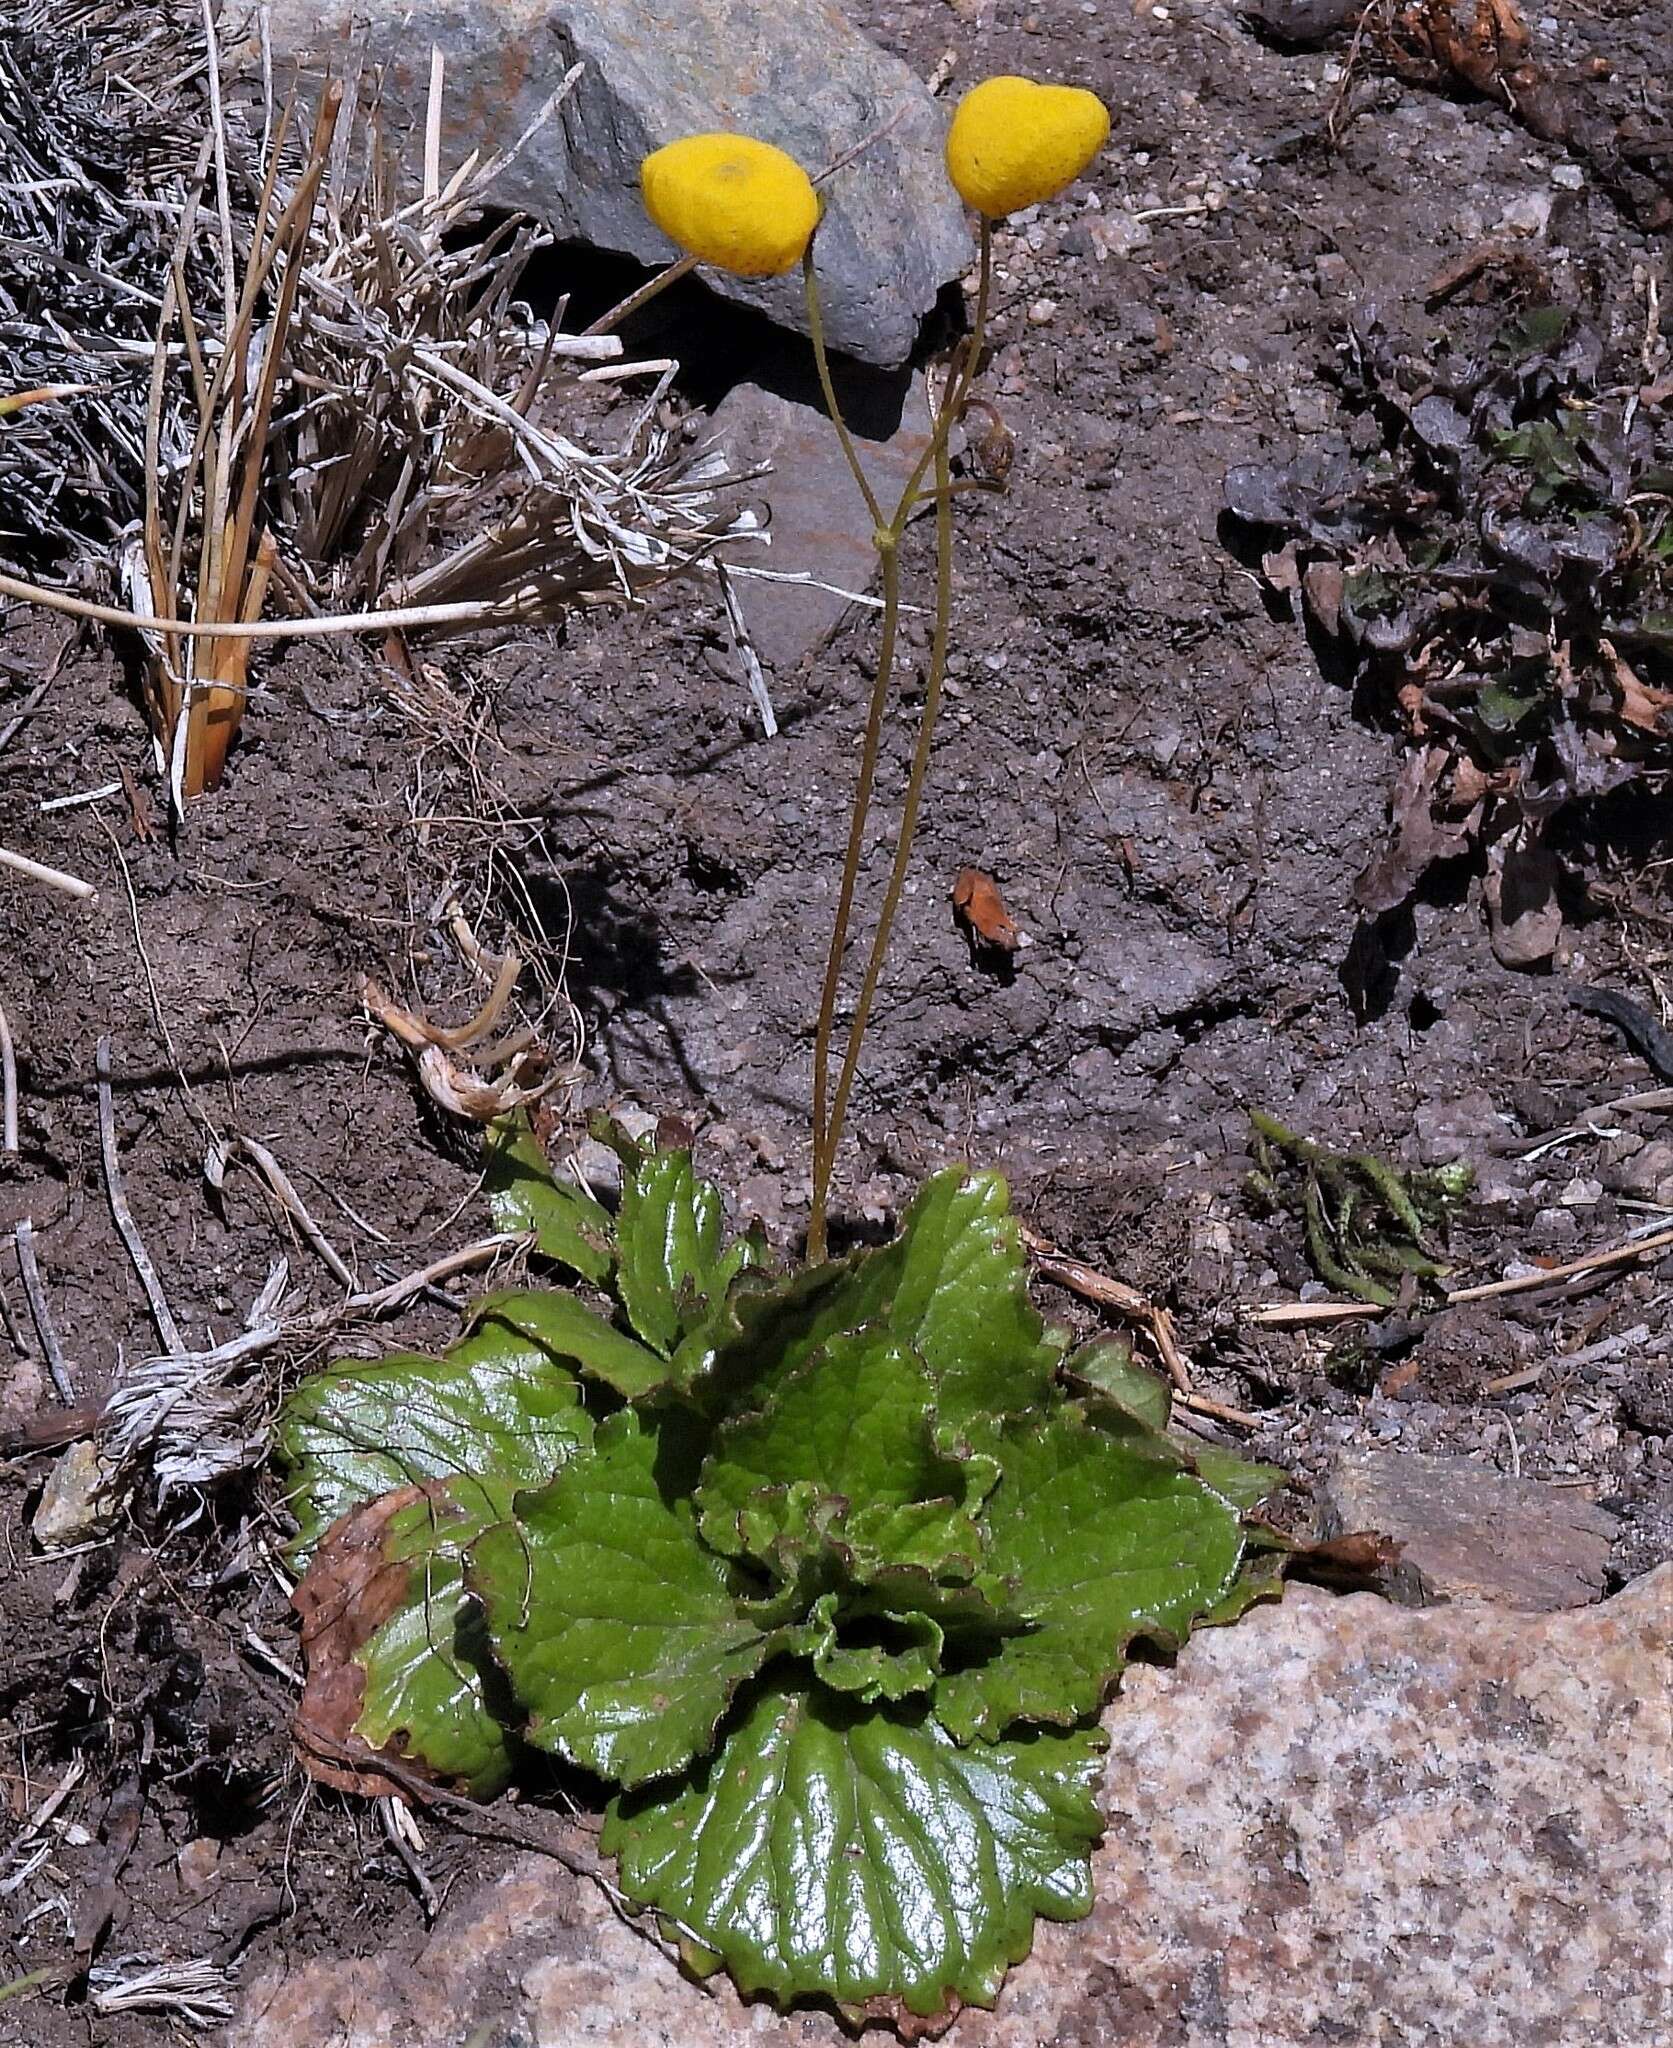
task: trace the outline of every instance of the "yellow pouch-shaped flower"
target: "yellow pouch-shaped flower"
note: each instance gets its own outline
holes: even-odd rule
[[[702,262],[746,278],[774,276],[789,270],[801,259],[819,218],[819,203],[807,174],[788,153],[750,136],[727,133],[688,136],[658,149],[643,160],[639,178],[649,218],[679,247]]]
[[[963,199],[984,216],[996,219],[1057,195],[1087,168],[1108,138],[1110,114],[1096,95],[1082,88],[1041,84],[1023,77],[1002,75],[988,78],[966,94],[957,107],[947,138],[946,159],[951,180]]]

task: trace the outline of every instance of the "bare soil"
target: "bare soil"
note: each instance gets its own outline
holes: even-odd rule
[[[1470,1158],[1478,1187],[1451,1245],[1463,1280],[1609,1245],[1673,1203],[1673,1129],[1663,1116],[1596,1112],[1656,1078],[1608,1027],[1569,1009],[1571,982],[1607,983],[1664,1012],[1673,912],[1666,821],[1625,806],[1568,825],[1568,929],[1553,973],[1514,973],[1495,963],[1468,858],[1431,880],[1368,1001],[1354,1002],[1352,880],[1379,849],[1396,752],[1228,545],[1217,516],[1227,466],[1344,436],[1329,369],[1348,304],[1367,295],[1408,335],[1445,327],[1426,281],[1538,196],[1549,222],[1526,246],[1559,299],[1642,336],[1661,247],[1594,175],[1493,105],[1373,80],[1337,148],[1323,134],[1346,54],[1263,42],[1223,4],[981,6],[916,0],[855,11],[925,75],[952,49],[955,82],[1012,69],[1090,84],[1113,106],[1115,142],[1084,189],[1003,231],[989,396],[1017,444],[1006,494],[961,498],[954,673],[915,870],[841,1168],[844,1229],[880,1227],[921,1172],[957,1157],[1001,1165],[1034,1229],[1171,1308],[1203,1393],[1254,1418],[1228,1435],[1295,1474],[1298,1500],[1342,1444],[1464,1452],[1618,1508],[1617,1583],[1672,1553],[1669,1261],[1600,1274],[1588,1289],[1490,1300],[1376,1334],[1260,1329],[1243,1306],[1293,1298],[1311,1279],[1297,1231],[1246,1200],[1248,1107],[1407,1164]],[[472,1157],[359,1007],[364,976],[455,1019],[477,999],[436,912],[451,889],[491,944],[538,943],[584,1027],[570,1121],[623,1102],[688,1119],[707,1169],[788,1248],[806,1221],[811,1034],[874,628],[863,613],[773,689],[782,732],[763,739],[711,592],[684,588],[555,634],[438,646],[420,703],[374,660],[293,648],[267,665],[226,785],[171,839],[131,678],[107,648],[14,612],[0,644],[0,726],[53,661],[59,679],[0,760],[0,841],[95,882],[97,907],[0,884],[0,995],[18,1042],[23,1152],[0,1186],[0,1228],[28,1215],[78,1395],[93,1398],[154,1333],[107,1204],[95,1119],[94,1044],[109,1034],[125,1192],[185,1330],[236,1329],[281,1252],[318,1303],[335,1284],[251,1174],[204,1184],[214,1133],[259,1137],[369,1284],[411,1269],[485,1228]],[[270,1558],[284,1526],[270,1491],[231,1493],[189,1527],[128,1527],[72,1559],[39,1554],[28,1530],[49,1457],[26,1447],[0,1466],[0,1807],[17,1829],[78,1763],[51,1856],[18,1885],[0,1859],[0,2043],[150,2043],[171,2029],[158,2014],[99,2015],[78,1964],[147,1955],[251,1965],[414,1940],[424,1916],[409,1873],[364,1805],[308,1787],[288,1752],[294,1626]],[[1541,60],[1562,73],[1604,58],[1621,112],[1666,93],[1667,6],[1562,6],[1534,24]],[[678,299],[645,332],[689,356],[693,431],[731,378],[780,373],[781,345]],[[949,915],[952,877],[969,863],[991,870],[1030,943],[1003,974],[973,957]],[[54,1412],[8,1249],[3,1287],[24,1339],[0,1345],[7,1422]],[[438,1894],[496,1853],[435,1822],[425,1860]],[[42,813],[40,805],[127,772],[140,795]],[[402,1344],[440,1335],[450,1311],[431,1301],[399,1322]],[[886,757],[899,777],[918,700],[914,667]],[[1579,1137],[1528,1157],[1537,1135],[1591,1118]],[[1085,1305],[1042,1288],[1048,1308],[1087,1325]],[[45,1996],[6,1993],[35,1970],[56,1973]],[[875,893],[889,853],[880,828],[865,878]]]

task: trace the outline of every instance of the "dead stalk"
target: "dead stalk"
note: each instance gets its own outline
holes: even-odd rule
[[[115,1222],[143,1288],[160,1340],[171,1355],[181,1355],[186,1349],[157,1273],[126,1201],[122,1179],[112,1096],[109,1037],[101,1034],[96,1047],[96,1064],[100,1145],[109,1205]]]
[[[15,1237],[20,1275],[54,1388],[64,1406],[73,1408],[76,1403],[73,1383],[47,1300],[35,1253],[32,1220],[26,1217],[16,1225]]]
[[[15,1048],[8,1018],[4,1006],[0,1004],[0,1148],[7,1156],[15,1156],[19,1150],[19,1133],[17,1079]]]
[[[53,889],[78,901],[91,902],[97,898],[97,890],[93,885],[73,875],[38,862],[0,846],[0,867],[8,868],[29,880]]]

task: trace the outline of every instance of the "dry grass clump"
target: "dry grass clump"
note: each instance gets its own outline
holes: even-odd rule
[[[434,56],[427,122],[416,152],[396,148],[381,116],[378,77],[352,60],[309,113],[244,92],[210,19],[153,9],[139,28],[116,6],[75,5],[47,53],[43,18],[0,55],[0,231],[23,230],[42,250],[22,292],[0,283],[0,336],[11,326],[35,348],[9,357],[34,386],[93,385],[78,398],[28,408],[29,433],[0,439],[0,511],[80,556],[78,580],[114,582],[145,649],[145,701],[176,808],[218,782],[247,697],[254,644],[291,635],[552,620],[577,603],[629,598],[754,526],[718,503],[725,465],[678,442],[660,407],[672,364],[627,364],[612,334],[565,335],[516,296],[529,256],[550,239],[526,218],[478,229],[511,151],[444,170],[439,157],[444,69]],[[613,449],[589,450],[551,424],[579,378],[656,379]],[[57,608],[115,624],[112,608],[35,585],[29,593]],[[92,300],[63,300],[77,326],[54,312],[52,276],[87,281]],[[117,119],[131,99],[153,112],[143,148]],[[570,73],[533,125],[548,119],[579,73]],[[283,600],[291,621],[262,619],[271,599]]]

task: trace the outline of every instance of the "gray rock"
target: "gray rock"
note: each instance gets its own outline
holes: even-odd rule
[[[277,71],[299,60],[311,75],[340,55],[352,22],[367,20],[368,53],[388,67],[385,103],[392,124],[422,131],[433,43],[444,53],[443,143],[448,168],[473,149],[489,152],[514,143],[574,61],[588,67],[572,94],[496,184],[495,199],[547,223],[557,235],[661,265],[675,253],[642,211],[637,170],[644,154],[686,133],[745,130],[788,150],[815,176],[856,150],[822,189],[828,209],[817,240],[827,328],[834,346],[876,364],[902,364],[940,287],[969,265],[973,241],[942,161],[945,116],[909,67],[864,37],[832,0],[425,0],[368,9],[365,0],[274,0],[271,33]],[[706,271],[712,287],[804,332],[800,273],[754,284]]]
[[[1031,1958],[1012,1972],[995,2013],[963,2012],[949,2038],[960,2048],[1300,2048],[1468,2042],[1471,2048],[1642,2048],[1667,2038],[1670,1854],[1660,1784],[1673,1738],[1665,1671],[1673,1639],[1673,1566],[1598,1607],[1553,1617],[1452,1609],[1423,1613],[1301,1589],[1232,1628],[1198,1634],[1171,1669],[1135,1667],[1114,1710],[1104,1796],[1111,1832],[1096,1856],[1097,1904],[1087,1921],[1038,1928]],[[837,2048],[852,2041],[831,2019],[742,2005],[719,1978],[705,1992],[553,1863],[522,1856],[499,1879],[448,1905],[433,1935],[362,1958],[296,1960],[253,1983],[231,2037],[245,2048],[328,2040],[336,2048],[462,2048],[466,2042],[519,2042],[526,2048]]]
[[[770,549],[739,551],[737,565],[769,567],[775,575],[804,573],[816,581],[799,585],[740,576],[736,586],[751,639],[762,661],[781,677],[824,645],[848,608],[848,599],[817,584],[835,585],[838,591],[865,591],[879,568],[869,517],[828,415],[752,384],[734,387],[714,416],[715,437],[738,469],[769,463],[773,472],[760,486],[771,507]],[[913,378],[898,424],[886,440],[855,435],[861,458],[885,512],[890,513],[928,440],[923,378]]]
[[[64,1450],[51,1468],[31,1524],[32,1537],[43,1552],[62,1551],[104,1533],[114,1522],[116,1507],[106,1490],[112,1474],[91,1439],[81,1439]]]
[[[1465,1457],[1350,1450],[1340,1452],[1325,1481],[1320,1500],[1320,1534],[1376,1530],[1401,1542],[1404,1557],[1393,1575],[1395,1597],[1417,1606],[1437,1600],[1492,1604],[1528,1610],[1556,1610],[1598,1600],[1618,1521],[1575,1491],[1507,1476]]]

